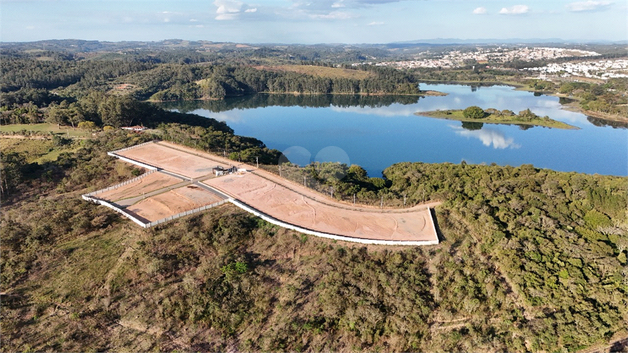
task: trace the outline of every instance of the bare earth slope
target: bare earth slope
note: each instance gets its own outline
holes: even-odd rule
[[[227,159],[182,146],[166,142],[154,142],[111,153],[114,155],[155,167],[165,172],[170,172],[190,178],[204,181],[200,184],[219,191],[275,220],[307,230],[330,235],[345,237],[353,241],[368,240],[437,243],[438,238],[429,208],[436,204],[427,204],[405,209],[382,209],[371,207],[351,205],[339,202],[298,184],[288,181],[273,174],[242,163],[236,165],[238,169],[247,171],[236,174],[214,177],[211,170],[216,166],[231,167],[235,162]],[[210,191],[188,187],[175,190],[166,190],[162,193],[128,207],[130,211],[152,221],[164,218],[193,206],[199,207],[218,201],[213,197],[198,197],[199,201],[189,206],[187,200],[195,197],[195,193],[211,195]],[[131,195],[138,194],[131,186],[124,189]],[[182,196],[177,190],[186,190],[186,197]],[[190,207],[174,207],[182,202]],[[125,198],[118,193],[117,198]]]

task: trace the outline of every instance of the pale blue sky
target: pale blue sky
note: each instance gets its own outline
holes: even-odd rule
[[[542,0],[338,0],[122,0],[0,0],[0,41],[30,41],[48,39],[81,39],[113,41],[178,39],[262,43],[380,43],[441,38],[479,39],[538,38],[556,38],[587,41],[609,40],[615,41],[628,39],[628,0],[586,0],[582,1]]]

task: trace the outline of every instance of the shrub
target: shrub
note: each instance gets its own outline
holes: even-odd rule
[[[483,109],[477,106],[471,106],[463,110],[463,115],[465,118],[480,119],[484,118],[486,113],[485,113]]]
[[[78,128],[80,129],[87,130],[91,130],[89,131],[96,129],[96,125],[94,122],[90,121],[83,121],[78,124]]]

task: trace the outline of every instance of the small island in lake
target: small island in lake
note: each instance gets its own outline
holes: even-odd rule
[[[510,124],[536,126],[540,126],[552,128],[567,129],[580,129],[577,127],[552,119],[547,116],[541,117],[535,114],[529,109],[524,110],[516,114],[512,111],[508,110],[499,110],[491,108],[484,110],[477,106],[471,106],[463,110],[440,110],[415,113],[416,115],[437,118],[461,121],[466,122],[496,124]]]

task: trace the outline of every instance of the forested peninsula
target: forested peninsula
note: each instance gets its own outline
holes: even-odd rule
[[[517,114],[509,110],[499,110],[491,108],[485,110],[476,106],[471,106],[462,110],[440,110],[414,113],[416,115],[451,120],[455,120],[473,124],[511,124],[522,126],[538,126],[562,129],[578,129],[577,127],[552,119],[547,116],[541,117],[535,114],[528,109],[522,111]]]

